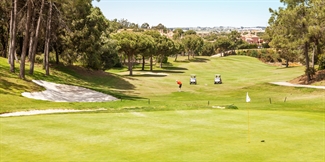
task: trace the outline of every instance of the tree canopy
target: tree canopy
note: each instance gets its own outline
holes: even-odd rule
[[[324,47],[325,33],[324,35],[325,27],[324,29],[325,11],[325,3],[321,0],[280,0],[285,4],[285,8],[280,8],[277,10],[270,9],[271,15],[269,22],[270,26],[268,27],[266,31],[270,42],[270,46],[276,48],[282,58],[288,61],[300,55],[305,61],[304,63],[306,67],[305,72],[309,82],[311,80],[311,76],[314,74],[315,70],[314,66],[317,61],[320,69],[324,68],[324,50],[322,50]],[[310,67],[310,61],[312,65]]]

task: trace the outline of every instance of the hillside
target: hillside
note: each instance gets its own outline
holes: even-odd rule
[[[251,108],[261,109],[287,109],[288,105],[272,105],[268,104],[269,97],[275,100],[282,100],[286,97],[290,96],[291,104],[300,105],[299,109],[304,110],[308,107],[305,103],[312,101],[318,111],[320,98],[322,97],[322,91],[318,90],[307,90],[288,87],[281,87],[269,84],[269,82],[282,81],[289,81],[303,74],[303,67],[297,67],[287,68],[271,66],[261,62],[255,58],[244,56],[231,56],[217,58],[205,57],[197,57],[188,62],[187,57],[179,57],[177,62],[173,62],[174,58],[169,58],[169,63],[160,68],[155,66],[153,71],[149,71],[147,65],[144,72],[140,70],[140,64],[135,67],[133,76],[128,76],[127,69],[112,69],[106,72],[100,71],[94,71],[75,66],[52,65],[50,72],[51,76],[45,76],[41,66],[36,66],[34,76],[27,74],[27,80],[19,80],[17,74],[9,74],[9,67],[5,59],[0,58],[0,71],[1,75],[0,86],[0,101],[2,105],[0,112],[8,112],[20,110],[41,109],[55,109],[59,108],[72,109],[90,109],[107,108],[111,111],[126,111],[135,109],[141,111],[184,109],[210,108],[214,105],[235,105],[241,108],[245,108],[245,93],[249,92],[254,103],[251,104]],[[69,103],[42,101],[30,99],[21,96],[21,92],[28,92],[41,91],[44,89],[31,82],[33,79],[65,84],[80,86],[111,95],[119,99],[122,102],[79,103]],[[221,74],[223,80],[223,84],[217,85],[213,84],[214,80],[215,74]],[[196,74],[198,83],[197,85],[189,85],[190,74]],[[182,92],[178,92],[178,87],[174,80],[181,80],[183,83]]]
[[[290,81],[290,83],[299,84],[307,84],[320,85],[324,86],[325,84],[325,70],[319,70],[321,71],[317,71],[315,75],[312,76],[312,80],[309,82],[307,81],[307,77],[306,75],[302,75]]]

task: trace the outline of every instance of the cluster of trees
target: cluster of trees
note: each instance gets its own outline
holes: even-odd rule
[[[266,39],[270,40],[270,46],[276,49],[282,59],[286,60],[287,65],[289,61],[299,60],[299,58],[303,59],[306,67],[305,73],[309,81],[311,80],[312,76],[315,72],[315,65],[318,65],[318,69],[325,69],[325,55],[324,51],[325,43],[324,44],[325,36],[325,2],[322,0],[279,0],[283,2],[285,7],[281,7],[277,10],[269,9],[272,14],[269,20],[269,26],[266,30]]]
[[[35,61],[38,54],[43,54],[43,64],[47,75],[49,75],[49,52],[55,52],[55,60],[57,64],[61,60],[65,63],[72,64],[77,62],[88,68],[95,69],[104,69],[112,67],[117,61],[117,48],[116,44],[110,37],[110,33],[114,31],[114,24],[109,21],[104,17],[99,8],[94,8],[91,4],[92,0],[70,0],[72,1],[58,0],[4,0],[0,2],[0,28],[1,32],[0,51],[2,57],[8,57],[8,61],[10,65],[10,71],[15,73],[15,61],[20,64],[19,74],[20,78],[25,79],[25,62],[30,61],[30,68],[29,73],[33,74]]]
[[[189,60],[196,55],[204,55],[209,56],[221,52],[238,49],[246,44],[240,38],[240,33],[234,31],[226,35],[216,35],[212,34],[208,37],[202,37],[192,30],[184,31],[181,29],[174,29],[172,39],[166,36],[169,31],[162,23],[155,26],[150,26],[147,22],[140,25],[130,22],[126,19],[116,20],[118,19],[109,20],[103,15],[99,8],[92,6],[92,0],[72,0],[68,1],[62,0],[2,0],[0,3],[0,55],[8,59],[10,66],[10,71],[15,73],[15,63],[19,63],[19,77],[25,80],[25,63],[27,60],[30,64],[29,73],[33,74],[35,61],[42,61],[46,75],[49,75],[49,62],[81,65],[87,68],[97,70],[105,70],[124,63],[127,64],[131,75],[134,60],[140,57],[142,61],[142,68],[144,71],[145,60],[150,59],[150,70],[152,70],[154,60],[162,66],[169,55],[175,55],[175,62],[177,59],[177,54],[187,55]]]

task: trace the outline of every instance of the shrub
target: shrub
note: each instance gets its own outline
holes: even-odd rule
[[[321,54],[323,55],[319,55],[318,66],[319,64],[318,69],[319,70],[324,70],[325,68],[325,54]]]
[[[232,104],[233,105],[228,105],[224,108],[229,109],[238,109],[238,107]]]
[[[168,62],[168,58],[169,57],[165,56],[162,58],[162,63],[167,63]],[[161,57],[158,57],[158,62],[161,63]]]
[[[42,64],[43,62],[43,60],[44,56],[42,55],[35,55],[35,63]]]

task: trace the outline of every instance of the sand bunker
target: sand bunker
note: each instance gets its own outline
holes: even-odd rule
[[[0,114],[0,117],[4,117],[19,116],[27,116],[32,115],[45,114],[62,113],[80,112],[99,111],[108,110],[107,109],[103,109],[89,110],[80,110],[64,109],[56,109],[40,110],[36,110],[24,111],[8,113]]]
[[[33,80],[33,82],[37,84],[46,88],[46,90],[41,92],[24,92],[23,91],[22,96],[34,99],[43,100],[45,100],[57,102],[104,102],[118,100],[115,97],[99,92],[85,88],[81,87],[68,85],[52,83],[50,82],[39,80]]]

